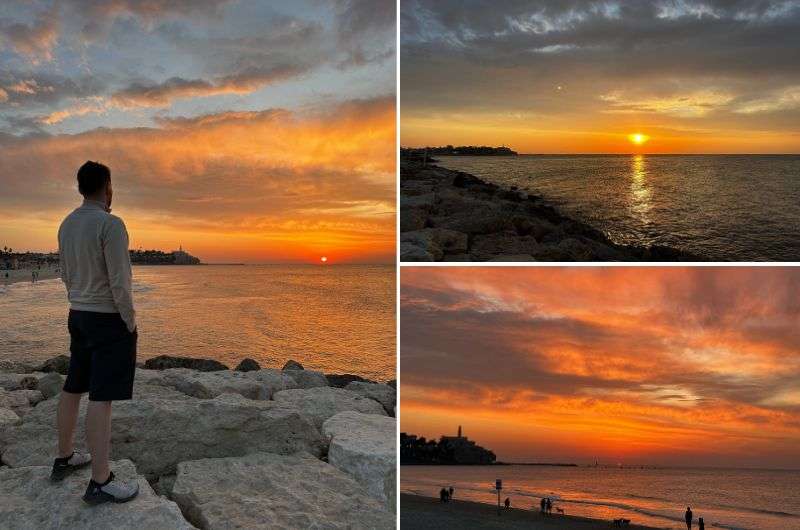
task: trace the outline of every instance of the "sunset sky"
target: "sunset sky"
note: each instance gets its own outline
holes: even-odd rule
[[[501,461],[521,461],[625,464],[799,468],[800,446],[800,268],[631,268],[407,267],[402,269],[401,316],[402,430],[432,438],[454,433],[459,423],[468,437],[495,451]]]
[[[395,3],[391,0],[260,2],[228,0],[66,0],[4,2],[0,8],[0,244],[19,250],[54,250],[58,223],[79,201],[75,179],[77,168],[89,158],[111,166],[115,195],[114,212],[126,220],[133,248],[186,249],[205,260],[258,262],[317,261],[325,254],[330,262],[394,262],[395,214]]]
[[[799,153],[800,145],[800,1],[796,0],[593,0],[473,0],[401,0],[401,144],[407,146],[462,144],[508,145],[522,153]],[[637,133],[651,137],[639,146],[628,137]]]

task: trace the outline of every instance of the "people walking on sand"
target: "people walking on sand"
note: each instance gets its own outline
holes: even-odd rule
[[[546,508],[546,502],[545,498],[542,498],[540,502],[540,506],[541,508],[540,510],[541,514],[545,514]]]
[[[692,512],[690,507],[687,507],[687,509],[685,513],[685,520],[687,528],[687,530],[691,530],[692,524],[692,519],[693,517]]]
[[[546,501],[546,510],[548,515],[550,515],[552,512],[552,502],[550,498],[547,498]]]
[[[440,502],[445,503],[443,502],[447,502],[448,498],[448,493],[447,491],[443,486],[440,491]]]
[[[453,497],[454,492],[454,488],[451,486],[450,485],[448,492],[449,496],[448,494],[449,499],[452,499]]]
[[[699,530],[705,530],[704,520],[703,517],[699,517],[698,522],[698,526]]]
[[[123,482],[115,478],[109,467],[112,401],[131,399],[136,362],[137,330],[131,290],[132,277],[128,235],[123,221],[110,213],[113,193],[109,168],[99,163],[88,161],[77,171],[78,188],[84,202],[64,219],[58,233],[61,277],[66,287],[70,308],[68,320],[71,354],[67,377],[60,395],[57,414],[58,438],[58,455],[53,464],[51,480],[58,483],[75,470],[91,464],[92,472],[83,500],[91,505],[109,502],[127,502],[138,495],[138,481]],[[74,452],[73,441],[82,395],[88,392],[89,401],[86,414],[86,439],[91,454]]]
[[[510,508],[510,502],[511,504],[510,498],[507,497],[504,502],[505,508],[508,509]]]

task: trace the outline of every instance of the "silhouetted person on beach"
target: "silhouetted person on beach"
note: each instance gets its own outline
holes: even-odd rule
[[[685,515],[685,519],[687,527],[687,530],[691,530],[692,522],[693,515],[690,507],[687,507],[687,509]]]
[[[58,235],[61,277],[67,290],[70,307],[68,322],[71,355],[67,377],[60,395],[57,415],[58,435],[58,457],[54,462],[51,477],[52,482],[59,482],[75,470],[92,464],[91,479],[82,500],[89,504],[130,501],[138,494],[138,482],[125,483],[117,480],[109,468],[112,400],[131,400],[136,358],[137,332],[131,290],[132,276],[126,227],[120,218],[111,214],[112,190],[109,167],[89,160],[77,171],[78,189],[84,199],[82,205],[69,214],[61,224]],[[89,392],[89,401],[86,414],[86,439],[91,454],[77,453],[73,451],[73,441],[82,394]]]
[[[546,501],[546,510],[548,515],[552,513],[552,503],[550,498],[547,498]]]
[[[698,526],[699,530],[705,530],[704,520],[701,516],[698,520]]]
[[[440,502],[447,502],[448,498],[448,492],[445,488],[441,488],[440,493]]]
[[[545,514],[546,508],[546,499],[544,498],[542,498],[540,502],[541,510],[540,510],[542,514]]]
[[[505,506],[506,509],[510,508],[510,498],[507,497],[504,502]]]

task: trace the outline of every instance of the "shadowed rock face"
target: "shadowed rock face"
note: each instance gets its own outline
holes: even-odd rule
[[[287,454],[302,450],[318,456],[323,454],[326,443],[316,427],[293,406],[273,402],[251,401],[236,395],[237,399],[227,399],[228,395],[213,400],[197,400],[163,387],[152,386],[147,393],[132,400],[119,402],[114,405],[112,432],[112,458],[127,458],[135,462],[139,471],[149,477],[174,473],[178,462],[203,458],[239,455],[260,451]],[[55,415],[58,400],[49,400],[36,407],[26,415],[21,426],[0,434],[0,445],[5,441],[5,449],[1,457],[11,467],[52,464],[53,441],[56,440]],[[85,438],[83,427],[86,405],[83,401],[75,441],[80,445]]]
[[[261,369],[261,368],[258,362],[250,358],[245,358],[236,366],[235,371],[245,372],[257,370]]]
[[[388,510],[394,512],[396,503],[396,465],[397,461],[396,420],[380,416],[349,411],[337,414],[323,423],[323,433],[330,441],[328,460],[330,464],[354,477],[358,481],[376,498],[386,504]]]
[[[330,386],[339,388],[343,388],[353,381],[370,382],[375,382],[357,375],[351,374],[325,374]]]
[[[199,371],[206,372],[221,370],[230,370],[227,366],[218,361],[210,359],[201,359],[173,356],[165,355],[161,355],[144,361],[144,367],[148,369],[160,370],[172,368],[188,368]]]
[[[69,367],[70,358],[66,355],[60,355],[47,360],[39,367],[38,371],[45,372],[55,372],[63,375],[67,375]]]
[[[320,428],[325,420],[340,412],[349,411],[354,411],[371,414],[386,416],[386,412],[381,404],[376,401],[343,389],[328,387],[320,387],[308,389],[296,389],[277,392],[274,396],[275,401],[296,407],[305,416]]]
[[[282,455],[257,453],[241,457],[207,459],[179,464],[172,495],[190,521],[198,527],[211,530],[235,528],[288,530],[300,528],[351,529],[395,529],[395,515],[384,510],[382,504],[368,494],[366,490],[350,476],[308,454]]]
[[[345,387],[345,390],[367,397],[381,403],[388,414],[393,416],[396,403],[396,390],[385,384],[358,382],[352,382]]]
[[[63,530],[106,529],[126,529],[130,528],[192,530],[192,526],[186,521],[175,503],[156,495],[146,480],[138,474],[133,464],[126,459],[111,463],[112,472],[123,481],[138,480],[140,493],[134,501],[122,505],[109,504],[93,507],[86,506],[80,499],[90,478],[90,469],[86,468],[73,474],[60,483],[52,484],[49,479],[50,466],[25,467],[16,469],[7,468],[0,470],[0,528],[19,530],[36,530],[56,528]]]

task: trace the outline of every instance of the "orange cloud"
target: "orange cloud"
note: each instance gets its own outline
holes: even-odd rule
[[[250,261],[317,260],[322,251],[335,261],[393,261],[395,206],[395,126],[393,97],[349,102],[322,111],[299,113],[281,110],[223,113],[189,119],[162,120],[159,128],[101,129],[74,135],[2,139],[3,150],[0,180],[8,191],[1,199],[0,228],[13,247],[53,248],[52,236],[62,215],[78,201],[73,172],[86,159],[99,160],[111,166],[115,192],[115,210],[127,220],[133,245],[171,247],[180,243],[207,260],[240,259]],[[29,238],[32,227],[41,225],[41,238]]]
[[[598,457],[609,463],[739,465],[791,466],[800,454],[800,305],[797,301],[800,272],[793,268],[574,267],[486,268],[404,268],[401,273],[401,315],[402,429],[429,437],[441,435],[442,421],[466,423],[473,437],[508,460],[570,460],[588,463]]]

